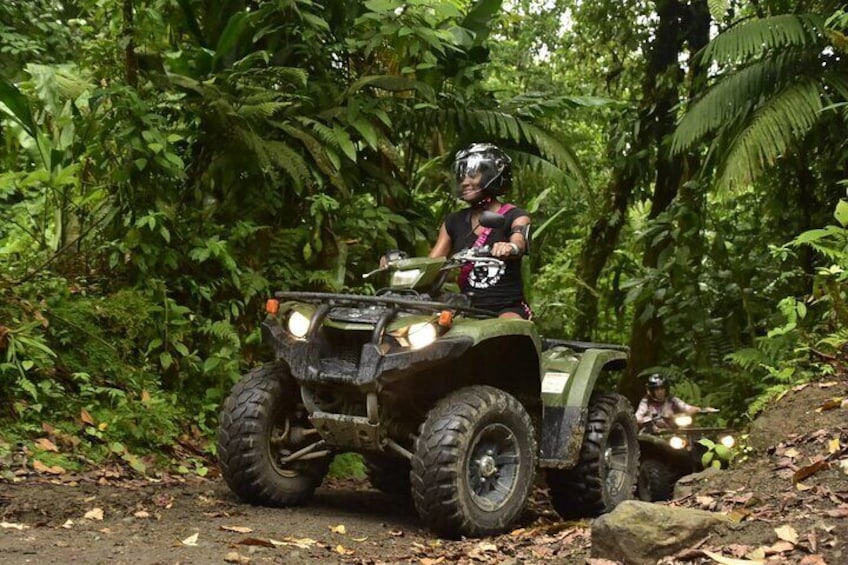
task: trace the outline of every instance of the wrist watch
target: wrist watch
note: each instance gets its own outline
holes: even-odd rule
[[[516,243],[512,242],[507,242],[512,246],[513,250],[513,254],[517,256],[520,252],[520,248]]]

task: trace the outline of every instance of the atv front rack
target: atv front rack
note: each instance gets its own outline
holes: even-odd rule
[[[492,318],[498,316],[493,311],[447,302],[441,302],[385,295],[374,296],[368,295],[338,294],[328,293],[295,291],[291,292],[286,291],[274,293],[277,299],[309,302],[326,305],[331,307],[338,306],[366,304],[376,304],[386,306],[390,308],[399,308],[429,312],[440,312],[444,310],[458,311],[475,318]]]

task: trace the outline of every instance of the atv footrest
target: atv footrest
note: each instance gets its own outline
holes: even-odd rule
[[[326,442],[336,447],[357,450],[381,450],[381,428],[379,424],[372,424],[366,417],[328,413],[320,411],[315,411],[309,417],[314,426]]]

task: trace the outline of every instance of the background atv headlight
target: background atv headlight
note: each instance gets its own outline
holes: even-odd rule
[[[418,280],[422,273],[422,269],[409,269],[407,270],[402,270],[394,272],[391,276],[390,286],[396,287],[401,286],[411,286]]]
[[[295,311],[292,311],[288,318],[287,323],[288,330],[295,338],[304,338],[308,333],[310,324],[310,320],[305,316],[299,312]]]
[[[733,436],[731,435],[726,435],[720,439],[720,443],[729,449],[733,447],[735,444],[735,440]]]
[[[674,418],[675,423],[677,427],[686,427],[692,424],[692,417],[689,415],[681,415]]]
[[[434,325],[428,322],[411,324],[406,335],[412,349],[419,349],[431,344],[437,339],[437,331]]]
[[[675,449],[682,449],[686,447],[686,440],[683,438],[678,436],[674,436],[670,438],[669,443],[670,446]]]

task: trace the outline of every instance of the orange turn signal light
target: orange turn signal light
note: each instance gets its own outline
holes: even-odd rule
[[[444,310],[440,312],[438,320],[438,325],[447,328],[451,327],[452,323],[453,316],[453,312],[449,310]]]
[[[280,305],[279,300],[273,298],[269,298],[266,302],[265,308],[267,313],[271,315],[276,315],[279,311],[279,307]]]

